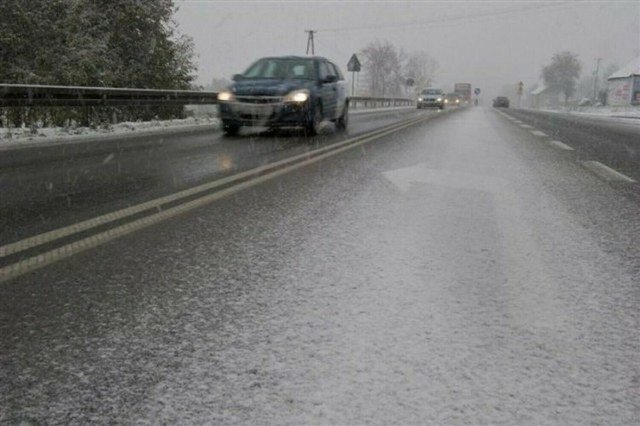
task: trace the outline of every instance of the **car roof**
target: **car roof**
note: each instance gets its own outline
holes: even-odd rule
[[[290,55],[287,55],[283,56],[271,56],[260,58],[261,59],[297,59],[295,60],[304,59],[323,60],[330,61],[330,60],[324,57],[318,56],[306,56]]]

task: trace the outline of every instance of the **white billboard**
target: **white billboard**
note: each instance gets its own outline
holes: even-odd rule
[[[613,106],[623,106],[630,105],[632,99],[633,77],[614,79],[608,81],[607,98],[607,104]]]

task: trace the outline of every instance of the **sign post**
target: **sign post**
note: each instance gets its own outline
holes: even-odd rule
[[[351,96],[355,96],[355,85],[356,73],[361,71],[361,64],[355,53],[354,53],[350,59],[347,64],[347,70],[352,73],[352,87]]]
[[[518,107],[521,108],[522,106],[522,97],[524,85],[522,81],[521,80],[518,84]]]

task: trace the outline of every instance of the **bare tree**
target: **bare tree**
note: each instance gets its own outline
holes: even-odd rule
[[[439,65],[437,61],[427,53],[423,51],[418,51],[412,53],[409,55],[404,68],[406,77],[413,79],[416,88],[420,90],[431,85],[435,79],[435,75],[439,67]]]
[[[576,80],[580,77],[581,65],[576,54],[566,51],[567,52],[556,53],[552,58],[551,63],[542,68],[542,78],[547,85],[561,90],[565,98],[565,106],[568,100],[576,91]]]
[[[394,45],[387,41],[377,40],[368,44],[360,53],[364,59],[363,69],[367,74],[370,94],[374,96],[387,96],[399,94],[403,85],[402,66],[403,55],[402,51],[397,49]]]
[[[607,81],[608,77],[616,71],[620,67],[614,64],[609,64],[598,72],[598,82],[595,81],[595,72],[582,76],[577,84],[577,89],[576,93],[578,98],[591,98],[595,97],[594,101],[603,103],[602,92],[606,91]],[[594,90],[598,91],[594,94]]]

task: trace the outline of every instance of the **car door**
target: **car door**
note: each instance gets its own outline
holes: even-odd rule
[[[341,117],[344,109],[346,105],[346,101],[348,96],[348,86],[341,71],[334,63],[330,63],[335,70],[338,80],[336,84],[336,118]]]
[[[335,69],[326,61],[322,60],[319,64],[320,83],[321,87],[320,92],[322,101],[323,115],[325,119],[336,119],[336,112],[338,77],[335,72]]]

